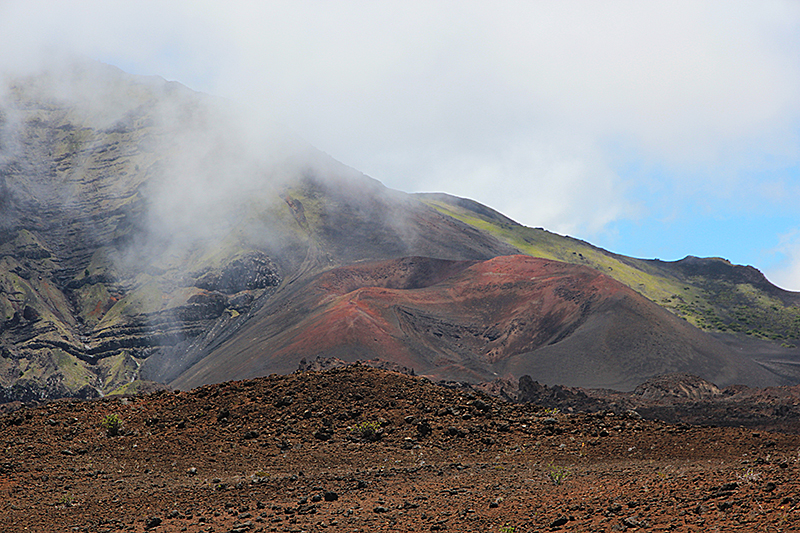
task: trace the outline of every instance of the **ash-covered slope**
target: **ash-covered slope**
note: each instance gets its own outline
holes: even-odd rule
[[[498,237],[528,255],[591,267],[612,277],[701,330],[711,333],[728,346],[731,351],[756,359],[760,364],[789,382],[800,383],[800,293],[783,290],[769,282],[763,274],[752,266],[736,265],[722,258],[700,258],[692,256],[676,261],[646,260],[619,255],[574,238],[553,233],[541,228],[526,227],[479,203],[445,194],[418,194],[419,198],[442,212]]]
[[[336,357],[346,360],[381,358],[390,360],[437,379],[488,380],[501,376],[530,374],[543,383],[630,390],[651,377],[674,372],[693,373],[720,384],[745,383],[761,387],[783,381],[749,359],[732,353],[721,343],[604,274],[581,266],[517,255],[481,261],[444,261],[418,257],[341,267],[322,273],[297,292],[261,309],[237,335],[217,348],[172,383],[182,389],[205,383],[294,370],[301,358]]]

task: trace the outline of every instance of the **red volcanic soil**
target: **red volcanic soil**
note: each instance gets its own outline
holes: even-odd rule
[[[182,389],[200,384],[294,370],[301,358],[337,357],[347,361],[378,358],[394,362],[435,379],[482,381],[528,374],[543,383],[630,390],[652,376],[678,372],[693,373],[723,386],[736,382],[757,386],[779,384],[772,374],[613,279],[591,268],[525,256],[504,256],[485,261],[449,261],[415,257],[336,268],[322,274],[251,319],[231,340],[221,346],[171,384]]]
[[[797,531],[800,525],[800,437],[734,428],[700,428],[642,420],[634,414],[565,414],[533,406],[509,404],[478,393],[444,388],[427,380],[360,366],[205,386],[188,392],[163,392],[143,397],[58,401],[0,416],[0,530],[11,532],[287,532],[462,531],[466,532],[593,531]],[[122,420],[119,435],[109,436],[100,423],[111,414]]]

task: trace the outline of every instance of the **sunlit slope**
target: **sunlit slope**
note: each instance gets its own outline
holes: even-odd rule
[[[420,198],[439,211],[496,236],[528,255],[589,266],[607,274],[703,330],[722,332],[739,333],[793,347],[800,338],[800,293],[785,291],[771,284],[756,268],[734,265],[724,259],[688,257],[679,261],[671,262],[638,259],[612,253],[577,239],[556,234],[543,229],[526,227],[476,202],[442,194],[420,194]]]

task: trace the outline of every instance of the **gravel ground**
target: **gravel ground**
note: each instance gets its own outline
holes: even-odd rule
[[[442,387],[423,379],[357,365],[343,368],[211,385],[185,392],[162,392],[140,397],[113,397],[92,401],[58,401],[0,416],[0,527],[2,531],[67,532],[140,532],[465,531],[503,533],[535,531],[800,531],[800,436],[732,428],[696,427],[641,420],[636,414],[566,414],[529,405],[513,405],[482,395]]]

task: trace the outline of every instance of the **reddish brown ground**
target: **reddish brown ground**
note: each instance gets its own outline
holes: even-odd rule
[[[596,271],[574,265],[519,255],[498,257],[484,262],[457,262],[415,258],[363,264],[339,268],[321,275],[314,286],[319,299],[314,313],[292,332],[292,342],[275,353],[300,353],[312,356],[332,350],[336,347],[365,345],[385,358],[440,378],[451,377],[440,359],[443,353],[459,366],[467,352],[489,364],[538,348],[575,328],[590,302],[610,298],[621,292],[635,296],[633,291]],[[478,379],[493,375],[473,372],[471,378]],[[433,362],[421,354],[432,353]]]
[[[319,373],[313,372],[201,387],[192,391],[96,401],[61,401],[0,416],[0,530],[5,531],[116,531],[155,532],[304,531],[466,531],[499,533],[541,531],[797,531],[800,527],[800,436],[744,430],[676,426],[625,416],[550,413],[531,405],[516,405],[432,384],[424,380],[358,365]],[[109,436],[98,426],[108,414],[117,414],[123,422],[122,436]],[[358,439],[359,427],[380,426],[380,440]],[[432,431],[425,436],[425,421]]]

